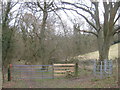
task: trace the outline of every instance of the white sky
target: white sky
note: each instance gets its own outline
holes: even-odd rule
[[[60,14],[59,15],[61,16],[62,20],[66,22],[69,26],[71,28],[73,28],[73,25],[71,21],[70,20],[71,18],[74,22],[74,18],[75,20],[77,17],[77,21],[79,16],[80,18],[80,20],[76,22],[80,23],[84,22],[84,25],[80,28],[83,29],[88,29],[86,25],[87,25],[84,18],[80,17],[80,15],[79,15],[74,12],[70,13],[72,12],[66,10],[66,11],[69,16],[68,16],[63,12],[65,11],[59,11]],[[104,0],[99,0],[100,2],[99,6],[100,12],[99,11],[100,17],[100,21],[103,22],[104,18],[103,19],[103,14],[104,10],[102,2]],[[89,6],[92,4],[88,1],[90,0],[79,0],[80,1],[84,1],[84,3],[85,3]],[[31,2],[34,1],[34,2],[38,0],[19,0],[19,2],[23,2],[22,3],[26,1],[28,2],[31,1]],[[72,3],[78,1],[78,0],[61,0],[64,1],[71,2]],[[88,14],[79,9],[79,12],[81,12],[86,16],[90,16]],[[18,8],[19,4],[18,6],[14,7],[13,11],[18,9],[19,7]],[[6,1],[8,0],[4,0],[2,1]],[[13,0],[16,1],[18,0]],[[59,0],[54,0],[57,1]],[[96,0],[92,0],[94,1]],[[51,0],[51,1],[52,1],[53,0]],[[67,5],[67,7],[68,7],[68,6]],[[27,12],[28,12],[28,11],[27,10]]]
[[[72,25],[71,21],[69,20],[69,18],[75,19],[74,18],[80,17],[81,20],[79,21],[81,23],[80,21],[84,22],[84,25],[81,27],[82,29],[88,29],[86,27],[87,24],[86,24],[86,22],[84,18],[80,17],[80,15],[76,14],[76,12],[72,11],[72,13],[71,12],[66,10],[66,11],[69,16],[70,17],[66,16],[66,14],[63,11],[60,12],[61,16],[63,18],[63,20],[67,21],[68,24],[71,26],[72,29],[72,26],[71,26]],[[104,11],[103,4],[102,4],[102,0],[100,0],[99,9],[100,9],[99,15],[100,15],[100,21],[102,23],[104,21],[104,18],[103,18],[103,11]],[[79,9],[78,8],[79,12],[83,12],[82,14],[85,15],[87,17],[90,16],[88,13],[86,13]],[[86,5],[90,6],[91,4],[89,0],[84,0],[86,4]],[[68,1],[71,1],[71,0],[68,0],[68,1],[67,0],[63,0],[68,2]],[[73,1],[73,0],[72,0]],[[84,14],[83,14],[84,13]],[[75,17],[76,16],[76,17]]]

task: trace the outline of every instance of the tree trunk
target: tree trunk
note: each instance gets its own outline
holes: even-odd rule
[[[100,47],[103,49],[99,50],[99,60],[103,61],[103,60],[107,59],[106,60],[110,59],[108,58],[109,54],[110,45],[107,43],[103,43],[103,46]]]
[[[40,42],[41,46],[40,44],[40,56],[42,61],[42,65],[45,65],[45,42],[44,44],[45,38],[45,32],[46,22],[48,14],[47,11],[47,6],[45,1],[44,4],[44,9],[43,14],[42,25],[40,35],[40,40],[41,38]],[[43,69],[47,67],[43,66],[42,66]]]
[[[118,45],[118,60],[117,58],[118,62],[117,60],[118,64],[117,62],[118,66],[118,86],[120,89],[120,45]],[[120,38],[120,33],[118,33],[118,38]]]
[[[103,37],[102,32],[99,32],[98,39],[97,37],[98,41],[97,39],[98,43],[99,56],[99,60],[103,61],[104,60],[106,59],[107,61],[109,58],[109,50],[111,45],[112,35],[108,35],[105,37]]]

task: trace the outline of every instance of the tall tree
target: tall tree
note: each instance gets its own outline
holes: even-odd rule
[[[9,50],[11,46],[10,47],[11,40],[13,33],[13,28],[9,27],[11,26],[9,25],[12,19],[12,12],[11,12],[13,7],[17,4],[17,2],[13,3],[12,1],[11,3],[11,0],[8,2],[2,2],[2,21],[1,19],[2,23],[1,21],[2,25],[2,72],[4,68],[4,66],[7,67],[7,65],[11,62],[8,58],[7,60],[7,56],[9,52]],[[4,81],[4,71],[3,73],[3,83]]]
[[[11,3],[11,0],[8,2],[2,2],[2,31],[3,29],[2,34],[2,54],[3,52],[2,56],[3,64],[4,66],[6,62],[6,64],[11,62],[8,61],[10,60],[6,61],[7,59],[8,49],[9,51],[11,39],[13,33],[13,29],[14,28],[10,27],[10,22],[13,20],[12,17],[13,14],[11,13],[15,11],[12,11],[12,9],[17,3],[18,2],[13,3],[12,1]]]
[[[40,34],[37,34],[38,38],[39,38],[40,48],[38,51],[40,52],[40,57],[42,61],[42,65],[44,65],[46,61],[45,60],[45,51],[46,53],[45,48],[45,38],[46,36],[45,35],[46,27],[48,16],[50,12],[55,12],[56,9],[54,9],[55,5],[54,4],[54,0],[49,1],[51,0],[44,0],[42,1],[34,2],[26,3],[26,6],[33,11],[38,13],[38,11],[40,15],[40,12],[42,16],[39,17],[42,17],[41,21]],[[39,28],[35,27],[33,28],[37,29]]]
[[[91,25],[94,29],[94,31],[92,31],[80,30],[78,27],[79,31],[83,32],[90,33],[94,34],[97,38],[98,44],[99,56],[99,60],[102,60],[107,59],[108,61],[109,57],[108,59],[109,51],[110,47],[113,36],[120,31],[120,26],[119,26],[116,28],[114,27],[116,23],[120,16],[120,14],[118,15],[117,16],[117,12],[120,6],[120,2],[119,0],[116,2],[112,2],[108,1],[108,2],[106,1],[102,2],[104,7],[104,14],[103,12],[104,21],[102,25],[100,21],[101,17],[99,14],[100,12],[99,6],[99,2],[92,2],[92,0],[90,0],[91,4],[91,7],[87,6],[89,5],[82,4],[78,2],[78,3],[62,2],[62,4],[65,4],[73,6],[76,9],[70,8],[61,7],[63,8],[61,9],[71,10],[75,12],[79,15],[83,17],[89,25]],[[89,20],[89,18],[88,18],[84,15],[78,10],[83,10],[84,12],[89,14],[94,21],[94,23]]]

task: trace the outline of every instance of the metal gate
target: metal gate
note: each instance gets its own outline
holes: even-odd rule
[[[111,75],[112,75],[113,69],[113,65],[112,60],[109,60],[97,61],[95,59],[93,71],[95,76],[99,76],[100,78],[107,77]]]
[[[11,70],[11,76],[13,80],[22,79],[50,79],[54,78],[53,69],[53,65],[12,65]]]

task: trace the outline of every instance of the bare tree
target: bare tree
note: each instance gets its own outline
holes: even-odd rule
[[[38,50],[40,53],[40,57],[42,61],[43,66],[45,63],[45,51],[46,53],[45,48],[45,38],[46,36],[45,35],[46,27],[48,16],[50,12],[54,12],[55,11],[54,6],[54,0],[50,1],[44,0],[42,1],[26,3],[26,6],[32,10],[33,11],[37,12],[41,12],[42,17],[40,30],[40,34],[37,34],[39,38],[40,45],[40,49]],[[39,28],[35,27],[33,28],[37,29]]]
[[[91,25],[94,29],[94,33],[93,31],[79,30],[80,32],[84,32],[94,34],[97,38],[98,43],[99,55],[99,60],[100,60],[108,59],[110,44],[111,46],[111,41],[115,33],[118,33],[120,30],[120,26],[117,27],[119,28],[114,28],[116,21],[119,19],[120,15],[117,16],[117,18],[115,18],[117,14],[118,9],[120,6],[120,1],[114,2],[110,2],[110,0],[107,4],[107,2],[103,2],[104,10],[104,21],[103,25],[101,25],[100,20],[99,11],[100,13],[98,6],[99,8],[99,2],[94,2],[90,1],[93,7],[88,7],[87,5],[79,3],[73,4],[75,3],[63,2],[61,3],[65,4],[70,5],[75,7],[76,9],[71,8],[67,8],[63,7],[62,9],[71,10],[75,12],[79,15],[83,17],[89,25]],[[94,23],[90,21],[87,17],[77,10],[78,9],[83,10],[85,12],[89,14],[94,21]]]
[[[11,2],[11,0],[8,2],[2,2],[2,31],[3,29],[2,34],[2,54],[3,52],[2,57],[2,62],[3,60],[2,64],[3,62],[2,69],[5,67],[3,66],[7,67],[7,65],[12,61],[9,59],[7,59],[8,54],[10,50],[9,50],[11,47],[11,40],[13,33],[14,30],[12,26],[11,28],[10,25],[9,25],[12,20],[13,20],[12,17],[13,14],[11,14],[15,11],[12,12],[12,8],[19,2]],[[3,74],[3,83],[4,81],[4,72]]]

